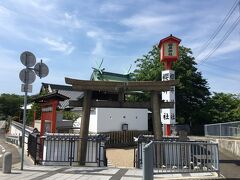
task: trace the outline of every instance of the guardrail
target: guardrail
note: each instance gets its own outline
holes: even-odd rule
[[[12,136],[7,136],[6,139],[6,141],[16,145],[20,147],[22,147],[22,136],[14,136],[10,135]]]
[[[218,144],[214,143],[200,142],[178,142],[156,141],[152,141],[144,146],[143,151],[143,178],[150,180],[154,174],[177,173],[189,173],[210,172],[217,172],[220,176],[219,159]]]

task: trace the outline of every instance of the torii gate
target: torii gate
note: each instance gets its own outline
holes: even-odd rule
[[[70,101],[70,106],[83,106],[83,113],[81,122],[80,135],[80,139],[87,139],[89,130],[90,113],[91,107],[102,107],[125,108],[147,108],[152,110],[153,118],[153,124],[154,138],[157,140],[162,140],[162,131],[160,115],[160,109],[165,108],[174,108],[174,102],[163,102],[160,98],[159,94],[163,91],[170,91],[172,86],[176,85],[178,81],[177,80],[163,81],[135,81],[123,82],[101,81],[77,80],[78,79],[65,78],[65,83],[72,85],[72,88],[77,91],[84,91],[84,96],[83,101]],[[130,91],[146,91],[151,92],[151,101],[147,102],[126,102],[124,96]],[[113,92],[118,94],[118,101],[97,101],[92,98],[92,92],[106,92],[111,93]],[[79,141],[78,160],[80,165],[85,165],[86,153],[87,145],[87,141]]]

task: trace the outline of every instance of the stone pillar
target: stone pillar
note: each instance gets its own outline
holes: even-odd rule
[[[3,161],[2,172],[5,173],[11,173],[12,163],[12,153],[11,152],[8,152],[4,153],[3,157]]]
[[[86,154],[87,148],[87,143],[89,128],[90,115],[91,107],[91,100],[92,92],[90,91],[86,91],[84,92],[83,109],[83,113],[81,121],[80,132],[80,138],[78,148],[78,157],[79,165],[85,165]]]

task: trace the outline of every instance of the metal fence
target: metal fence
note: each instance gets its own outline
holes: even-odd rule
[[[135,146],[136,144],[135,140],[134,142],[134,137],[138,137],[138,136],[143,134],[147,135],[151,135],[152,133],[153,132],[145,131],[139,131],[129,130],[127,131],[120,131],[106,132],[100,133],[103,135],[107,137],[109,137],[109,139],[106,143],[106,147],[108,148],[117,147],[124,147]]]
[[[212,124],[208,124],[204,125],[205,136],[240,136],[240,121],[236,121],[234,122],[220,123]]]
[[[143,159],[143,154],[142,154],[144,146],[150,142],[154,140],[154,136],[152,135],[141,135],[137,138],[135,138],[136,143],[137,145],[134,149],[134,162],[133,166],[137,168],[141,168],[142,167]],[[177,137],[163,137],[163,141],[168,141],[170,142],[177,141],[180,139]]]
[[[85,163],[89,165],[98,166],[107,166],[107,163],[105,147],[105,138],[101,136],[89,136],[87,140],[84,140],[79,137],[79,135],[70,134],[49,134],[45,136],[41,137],[37,134],[29,134],[28,150],[28,154],[33,158],[35,164],[54,165],[65,165],[69,164],[70,166],[74,163],[78,163],[78,155],[77,150],[79,141],[87,141],[87,147],[86,158]]]
[[[214,143],[200,142],[178,142],[156,141],[151,141],[150,143],[145,145],[143,149],[143,175],[147,177],[151,177],[151,174],[166,173],[191,173],[198,172],[196,173],[203,172],[217,172],[219,175],[219,159],[218,144]]]

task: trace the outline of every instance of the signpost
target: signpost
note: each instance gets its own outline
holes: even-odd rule
[[[36,77],[36,75],[42,78],[47,76],[49,71],[47,66],[41,61],[41,62],[36,64],[36,59],[34,54],[30,52],[26,51],[21,54],[20,59],[22,63],[26,68],[20,71],[19,76],[20,79],[23,83],[21,87],[21,91],[25,93],[24,98],[24,107],[23,120],[22,139],[22,149],[21,166],[21,170],[23,170],[24,154],[25,134],[26,116],[27,96],[28,92],[31,93],[32,91],[32,86],[31,84],[35,81]],[[35,66],[34,67],[34,68],[31,67]]]
[[[159,44],[160,52],[160,62],[164,63],[164,67],[165,69],[162,73],[162,81],[176,80],[175,79],[175,71],[171,69],[172,67],[172,63],[177,61],[178,59],[179,54],[178,50],[178,46],[181,40],[171,35],[170,36],[165,38],[161,40]],[[161,109],[161,121],[163,125],[165,134],[166,136],[170,136],[171,134],[171,124],[176,124],[176,118],[175,103],[174,104],[174,108],[168,109]],[[162,99],[166,102],[175,102],[175,90],[175,86],[171,86],[171,91],[162,92]]]

